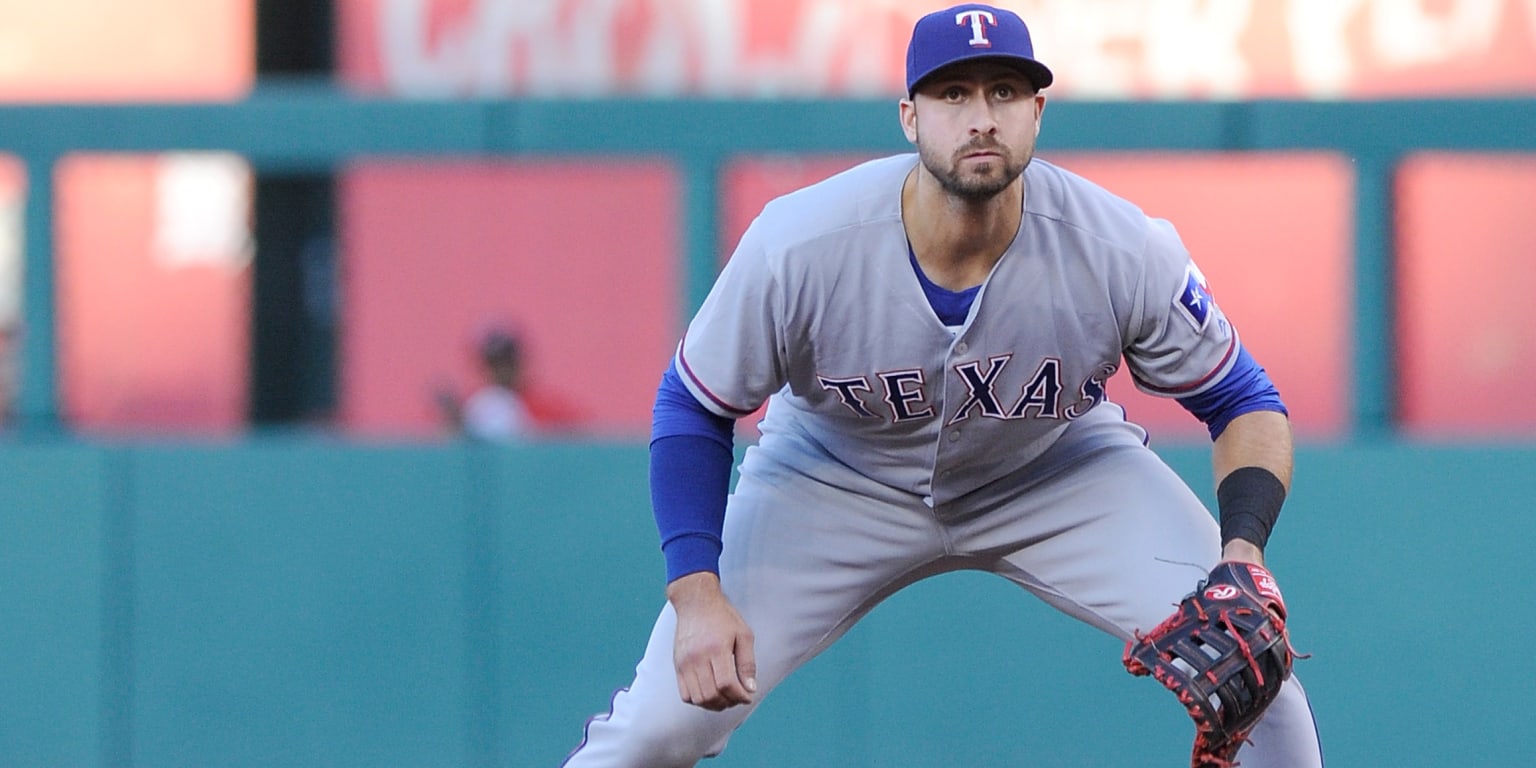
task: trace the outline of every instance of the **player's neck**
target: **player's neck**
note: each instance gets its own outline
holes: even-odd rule
[[[960,290],[982,283],[1016,237],[1022,217],[1024,185],[1022,177],[996,196],[980,201],[963,199],[948,192],[919,166],[907,179],[903,187],[902,217],[908,240],[919,263],[928,277],[941,286],[953,290]]]

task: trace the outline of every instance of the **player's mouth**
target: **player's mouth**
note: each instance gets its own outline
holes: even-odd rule
[[[976,146],[969,146],[961,150],[960,159],[965,160],[983,160],[1000,159],[1002,156],[1002,148],[993,144],[988,145]]]

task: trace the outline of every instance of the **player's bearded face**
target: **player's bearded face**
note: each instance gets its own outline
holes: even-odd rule
[[[1029,146],[1020,148],[1010,147],[994,136],[978,135],[953,152],[945,154],[941,149],[919,139],[918,146],[921,161],[946,192],[961,199],[978,201],[992,198],[1007,188],[1023,173],[1033,154],[1033,142],[1029,140]],[[974,156],[979,152],[992,153],[980,158]]]

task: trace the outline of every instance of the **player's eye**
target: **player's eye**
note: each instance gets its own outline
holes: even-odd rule
[[[1017,90],[1011,84],[999,84],[994,89],[994,94],[997,98],[1005,100],[1014,98],[1017,94]]]
[[[942,91],[941,95],[944,100],[952,102],[963,100],[965,94],[965,90],[958,86],[950,86]]]

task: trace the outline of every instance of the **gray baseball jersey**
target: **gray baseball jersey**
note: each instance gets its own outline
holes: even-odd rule
[[[1020,468],[1044,452],[1068,424],[1104,400],[1104,383],[1124,358],[1139,386],[1153,393],[1191,395],[1216,382],[1235,359],[1237,334],[1210,300],[1199,273],[1172,227],[1076,175],[1037,159],[1026,168],[1026,214],[1017,237],[980,290],[964,327],[948,329],[937,319],[913,274],[900,211],[902,180],[917,162],[915,154],[870,162],[772,202],[752,224],[681,343],[677,362],[693,394],[719,415],[734,417],[754,411],[769,396],[778,394],[760,428],[804,436],[867,478],[944,504]]]

